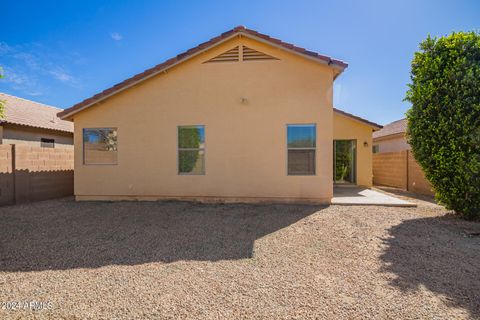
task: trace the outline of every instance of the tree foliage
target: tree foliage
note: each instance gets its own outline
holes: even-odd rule
[[[420,44],[420,51],[416,52],[412,62],[411,83],[405,99],[413,104],[407,113],[408,127],[407,134],[414,155],[432,184],[438,200],[449,208],[469,219],[480,218],[480,34],[475,32],[462,32],[439,38],[429,37]]]

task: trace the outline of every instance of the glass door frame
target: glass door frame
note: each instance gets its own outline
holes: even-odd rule
[[[357,143],[357,139],[334,139],[333,142],[333,183],[337,185],[356,185],[357,183],[357,149],[358,145]],[[337,182],[336,177],[336,142],[339,141],[346,141],[353,142],[350,149],[353,155],[352,166],[353,166],[352,171],[353,169],[353,182]]]

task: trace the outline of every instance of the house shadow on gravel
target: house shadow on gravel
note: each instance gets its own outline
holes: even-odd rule
[[[384,271],[393,273],[397,278],[390,283],[404,291],[416,290],[423,286],[430,291],[443,296],[449,305],[467,310],[473,318],[480,318],[480,223],[463,221],[456,217],[446,216],[407,220],[393,227],[389,231],[390,237],[384,240],[387,247],[381,258],[386,264]]]
[[[323,207],[310,205],[281,205],[275,204],[265,205],[243,204],[205,204],[172,201],[162,202],[76,202],[70,200],[40,202],[27,205],[4,207],[0,213],[0,271],[26,271],[63,270],[77,268],[96,268],[109,265],[134,265],[153,262],[173,262],[181,260],[213,261],[252,258],[255,240],[286,227],[320,210]]]

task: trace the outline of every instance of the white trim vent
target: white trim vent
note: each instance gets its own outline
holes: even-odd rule
[[[243,61],[247,61],[264,60],[277,60],[279,59],[259,51],[243,46]]]
[[[238,62],[239,60],[239,46],[236,46],[236,47],[221,54],[205,62],[205,63],[218,62]]]

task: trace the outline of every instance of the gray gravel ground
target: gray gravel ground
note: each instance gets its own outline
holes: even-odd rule
[[[480,223],[466,222],[450,216],[441,207],[419,200],[419,208],[405,208],[289,205],[201,204],[182,202],[87,202],[75,203],[71,198],[0,208],[0,319],[19,318],[85,319],[188,318],[236,319],[240,318],[275,319],[332,318],[355,319],[363,318],[422,319],[480,318],[480,236]],[[51,309],[31,311],[15,304],[18,310],[10,310],[13,302],[35,301],[51,303]]]

